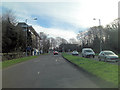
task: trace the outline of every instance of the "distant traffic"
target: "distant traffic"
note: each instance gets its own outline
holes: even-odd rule
[[[119,60],[119,56],[117,55],[112,51],[108,50],[104,50],[99,53],[95,53],[93,49],[89,48],[83,48],[80,54],[77,50],[73,50],[70,54],[70,51],[69,54],[76,56],[80,56],[86,58],[95,58],[95,60],[107,62],[109,61],[112,62],[118,62]],[[59,52],[57,51],[53,51],[54,56],[55,55],[58,55]]]

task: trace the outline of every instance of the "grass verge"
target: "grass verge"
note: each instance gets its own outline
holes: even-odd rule
[[[86,58],[75,56],[69,55],[65,53],[62,53],[62,56],[68,60],[82,68],[87,71],[100,78],[104,80],[112,83],[116,86],[118,86],[118,65],[111,64],[104,62],[97,61],[89,59],[90,58]]]
[[[120,54],[118,54],[118,55],[120,59]]]
[[[29,60],[39,57],[37,56],[30,56],[22,58],[21,58],[9,60],[1,62],[2,64],[2,68],[5,68],[18,63]]]
[[[48,55],[50,53],[41,53],[43,54],[39,54],[42,55]]]

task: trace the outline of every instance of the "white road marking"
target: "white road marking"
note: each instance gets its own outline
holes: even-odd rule
[[[56,63],[58,61],[56,58]]]
[[[40,73],[41,72],[38,72],[38,76]]]

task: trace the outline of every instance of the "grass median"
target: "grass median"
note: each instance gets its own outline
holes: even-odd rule
[[[18,63],[29,60],[39,57],[37,56],[29,56],[27,57],[26,57],[15,59],[5,61],[1,62],[2,64],[2,68],[5,68]]]
[[[69,55],[65,53],[62,53],[63,57],[75,64],[87,71],[100,78],[104,80],[112,83],[116,86],[118,86],[118,65],[111,64],[104,62],[97,61],[87,58],[80,57],[76,56]]]
[[[118,55],[120,59],[120,54],[118,54]]]

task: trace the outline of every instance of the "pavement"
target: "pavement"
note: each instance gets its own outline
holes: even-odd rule
[[[47,55],[41,55],[37,58],[20,63],[7,68],[3,69],[2,74],[2,87],[5,88],[101,88],[103,85],[103,88],[108,88],[110,87],[106,86],[105,85],[102,81],[97,78],[92,76],[81,70],[77,68],[73,65],[62,58],[61,54],[57,55],[49,54]]]

